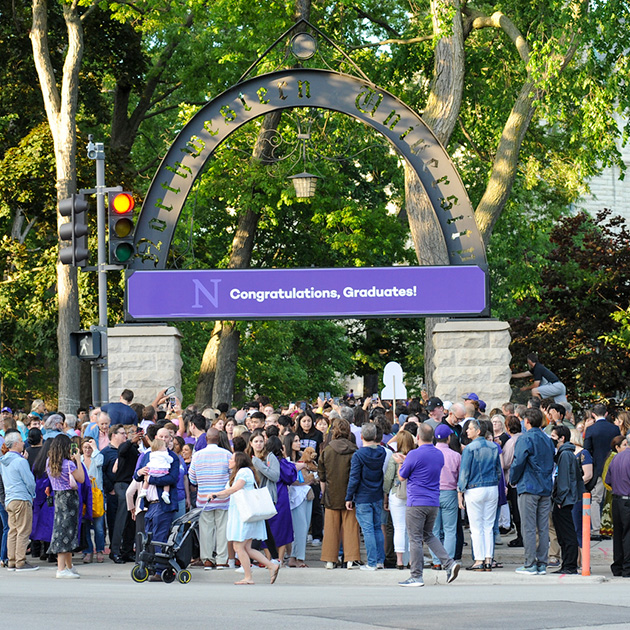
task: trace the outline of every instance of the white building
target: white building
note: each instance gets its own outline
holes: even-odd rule
[[[619,140],[619,147],[627,169],[624,181],[620,179],[621,171],[616,165],[610,168],[606,168],[600,176],[590,181],[591,194],[575,205],[593,214],[605,208],[612,210],[614,214],[623,216],[630,226],[630,144],[622,148]]]

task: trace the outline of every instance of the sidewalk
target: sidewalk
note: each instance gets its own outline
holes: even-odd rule
[[[496,569],[490,572],[471,572],[464,569],[472,563],[469,531],[465,529],[465,538],[469,544],[464,547],[462,568],[455,584],[477,585],[546,584],[552,585],[565,584],[598,584],[608,582],[622,582],[624,578],[614,578],[609,570],[612,559],[612,541],[592,542],[591,547],[591,576],[554,574],[555,568],[550,569],[548,574],[543,576],[516,574],[515,569],[523,564],[523,548],[510,548],[507,544],[515,535],[502,536],[502,545],[496,547],[495,559],[504,565],[504,569]],[[396,586],[410,575],[408,570],[387,569],[372,572],[342,568],[327,570],[324,563],[319,560],[321,547],[308,544],[306,561],[308,568],[283,568],[278,579],[278,585],[311,586]],[[75,554],[73,559],[83,580],[118,580],[131,582],[130,572],[134,565],[130,563],[116,565],[107,558],[103,564],[94,563],[87,565],[82,564],[82,554]],[[202,568],[190,567],[193,583],[231,583],[241,575],[231,569],[206,571]],[[29,559],[31,563],[40,566],[40,570],[25,575],[34,579],[53,576],[57,565]],[[423,578],[426,586],[446,584],[446,572],[425,569]],[[253,574],[254,580],[262,584],[268,581],[267,570],[255,568]],[[0,569],[0,580],[16,575]],[[365,553],[363,548],[362,557],[365,561]]]

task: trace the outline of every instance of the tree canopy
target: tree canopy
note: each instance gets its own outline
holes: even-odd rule
[[[612,114],[627,115],[630,101],[627,44],[628,5],[625,1],[545,3],[521,0],[504,3],[488,2],[369,0],[360,4],[312,1],[309,20],[337,42],[374,82],[422,112],[457,164],[488,242],[494,314],[506,318],[533,317],[530,311],[543,300],[549,258],[555,250],[554,226],[586,190],[588,178],[612,162],[624,168],[616,145],[621,133]],[[165,3],[161,0],[145,0],[135,3],[81,2],[74,6],[82,19],[85,47],[78,77],[78,147],[90,132],[105,142],[108,155],[108,184],[121,183],[142,195],[165,149],[194,111],[234,82],[295,19],[298,3],[291,1],[218,0],[214,2]],[[413,262],[408,221],[415,230],[416,204],[397,155],[372,147],[352,160],[316,162],[325,177],[316,204],[298,203],[285,186],[283,165],[275,169],[276,178],[250,158],[260,123],[256,120],[209,164],[179,225],[171,260],[173,267],[227,266],[239,217],[252,208],[259,210],[251,266],[356,266]],[[56,231],[54,156],[28,37],[32,18],[30,8],[0,0],[0,49],[5,60],[0,111],[0,149],[1,312],[3,395],[21,403],[36,395],[55,396],[54,370],[40,368],[56,365],[55,332],[58,288],[55,283]],[[351,323],[347,353],[354,358],[354,372],[367,373],[400,356],[407,370],[422,370],[421,322]],[[264,348],[248,348],[249,339],[266,339],[272,348],[284,343],[297,349],[296,333],[313,335],[318,325],[324,337],[328,322],[307,327],[243,324],[240,383],[263,383],[255,372]],[[60,77],[66,49],[66,2],[49,0],[47,7],[51,62]],[[190,392],[211,324],[189,324],[185,339],[186,377]],[[95,323],[94,279],[79,275],[81,324]],[[619,326],[605,313],[600,333],[623,343],[625,302],[605,303],[621,320]],[[369,133],[352,122],[339,120],[326,132],[355,137],[363,147],[380,144]],[[110,322],[121,320],[121,279],[111,275]],[[79,156],[77,187],[93,186],[92,165]],[[416,254],[431,262],[437,248],[422,245],[415,241]],[[289,137],[296,132],[289,117],[283,115],[279,130]],[[320,58],[333,67],[342,67],[334,52]],[[265,59],[261,71],[282,62],[282,55]],[[537,326],[555,315],[537,310]],[[586,373],[583,378],[591,392],[596,381]],[[430,220],[419,222],[433,230]]]

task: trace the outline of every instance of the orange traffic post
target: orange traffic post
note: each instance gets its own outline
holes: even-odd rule
[[[582,525],[582,576],[591,576],[590,563],[590,553],[591,531],[591,493],[583,493],[583,500]]]

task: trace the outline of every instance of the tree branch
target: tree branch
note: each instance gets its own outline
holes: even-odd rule
[[[504,127],[497,150],[490,177],[483,195],[475,212],[475,217],[486,246],[490,239],[494,225],[504,208],[512,188],[517,172],[519,155],[523,139],[535,111],[535,101],[538,95],[532,82],[527,80],[521,89]]]
[[[47,34],[47,0],[33,0],[32,9],[32,22],[30,35],[34,56],[34,61],[43,94],[43,98],[49,121],[56,124],[61,108],[61,98],[56,83],[54,69],[51,62]]]
[[[467,140],[470,144],[473,150],[482,161],[490,163],[491,159],[488,155],[484,155],[481,151],[476,145],[474,141],[468,132],[463,123],[461,117],[458,117],[458,122],[461,130],[463,134]]]
[[[376,47],[389,44],[399,44],[403,45],[424,42],[432,39],[432,36],[419,36],[421,37],[408,38],[410,39],[395,38],[383,40],[375,43],[368,43],[360,45],[354,46],[350,46],[348,50],[355,50]]]
[[[81,16],[80,19],[83,23],[87,17],[94,12],[99,5],[98,0],[93,0],[93,2]]]
[[[148,109],[151,109],[181,87],[183,86],[182,82],[178,82],[178,83],[172,86],[154,99],[149,103]]]
[[[492,14],[492,16],[488,16],[476,10],[465,7],[461,10],[470,18],[471,27],[476,29],[489,28],[495,28],[503,30],[508,36],[516,47],[519,55],[526,65],[528,64],[530,51],[526,40],[514,23],[505,15],[498,11]]]
[[[371,15],[362,9],[355,5],[353,8],[356,12],[358,16],[368,20],[373,23],[380,26],[387,32],[392,36],[396,38],[400,38],[402,36],[397,31],[386,22]]]

